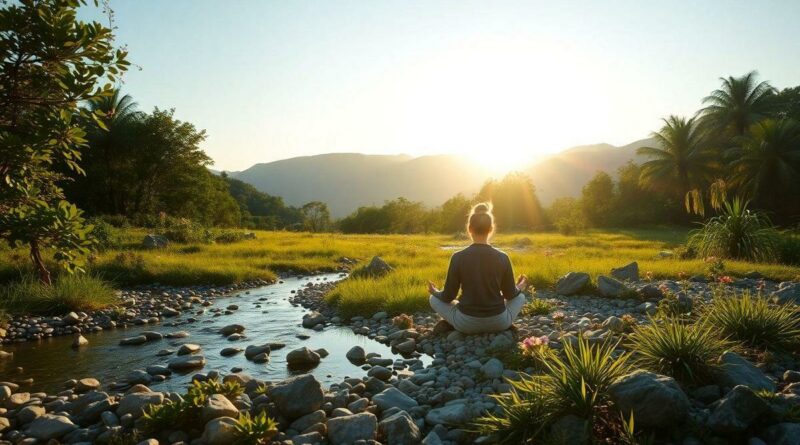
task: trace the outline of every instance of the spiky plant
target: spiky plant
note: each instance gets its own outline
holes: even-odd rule
[[[546,315],[550,313],[553,309],[553,304],[545,300],[537,298],[534,298],[533,300],[525,305],[522,310],[522,314],[525,316]]]
[[[548,428],[559,408],[556,400],[552,395],[548,386],[544,385],[540,377],[524,376],[520,381],[509,381],[511,388],[511,392],[492,396],[495,400],[500,412],[496,414],[490,412],[476,420],[469,429],[479,434],[494,436],[500,444],[528,444],[536,442],[546,436]]]
[[[720,209],[720,214],[709,219],[701,228],[690,233],[687,243],[688,247],[693,248],[700,257],[717,257],[756,261],[767,261],[774,260],[777,252],[779,234],[767,216],[762,212],[748,210],[748,201],[737,197],[723,203]]]
[[[658,373],[668,375],[683,383],[702,383],[710,380],[718,370],[717,358],[731,347],[731,343],[719,337],[717,329],[709,323],[699,322],[692,324],[677,318],[666,318],[660,320],[650,319],[650,323],[637,326],[630,336],[630,349],[636,352],[635,360],[636,364]]]
[[[733,340],[739,341],[748,347],[774,350],[794,350],[800,343],[800,314],[795,306],[787,304],[772,304],[765,298],[746,292],[739,296],[733,295],[717,296],[703,314],[704,318],[724,335]]]
[[[264,411],[253,417],[247,412],[240,414],[235,426],[236,438],[232,445],[261,445],[269,443],[274,436],[278,433],[278,424],[271,418],[268,417]]]

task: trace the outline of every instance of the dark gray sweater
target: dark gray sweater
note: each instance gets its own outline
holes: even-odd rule
[[[477,317],[489,317],[502,313],[505,309],[505,301],[514,298],[518,293],[515,283],[511,261],[505,253],[487,244],[473,244],[465,249],[455,253],[451,258],[444,289],[435,296],[446,302],[450,302],[457,298],[460,288],[461,293],[457,307],[464,314]]]

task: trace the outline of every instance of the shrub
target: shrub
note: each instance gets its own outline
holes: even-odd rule
[[[545,300],[537,298],[534,298],[533,300],[525,305],[522,310],[522,315],[527,316],[542,315],[546,315],[550,313],[553,308],[553,304]]]
[[[171,400],[159,405],[149,405],[145,410],[142,417],[143,421],[144,430],[148,432],[153,433],[171,429],[180,428],[186,426],[189,419],[196,415],[198,408],[187,401],[183,401],[177,402]]]
[[[732,345],[727,341],[722,339],[717,335],[716,328],[707,323],[700,322],[692,324],[676,318],[667,318],[662,320],[651,319],[650,323],[637,326],[630,337],[632,350],[636,351],[635,361],[639,365],[658,373],[668,375],[683,383],[701,383],[709,381],[718,370],[717,359]]]
[[[511,445],[532,443],[546,436],[547,430],[559,408],[551,393],[551,388],[545,385],[541,379],[527,376],[518,381],[509,381],[511,388],[510,392],[492,396],[496,401],[499,413],[489,413],[477,419],[469,429],[479,434],[491,435],[497,438],[497,443]]]
[[[212,232],[199,224],[187,219],[182,218],[177,220],[167,219],[165,223],[165,227],[161,234],[171,241],[178,243],[210,243],[213,239]]]
[[[778,240],[777,247],[777,256],[782,264],[800,264],[800,234],[789,232],[783,232]]]
[[[701,228],[690,233],[687,244],[692,248],[702,257],[714,256],[718,257],[757,261],[769,261],[774,260],[778,245],[779,233],[765,214],[758,211],[751,211],[747,208],[748,202],[736,198],[731,201],[723,203],[720,215],[710,218]]]
[[[622,353],[615,358],[614,354],[617,344],[608,341],[598,344],[590,345],[587,339],[580,336],[575,347],[568,342],[564,344],[563,357],[555,354],[548,360],[544,362],[547,384],[564,412],[574,413],[580,416],[590,418],[596,406],[605,402],[608,387],[613,381],[629,372],[630,368],[628,362],[630,353]]]
[[[25,275],[19,281],[0,287],[0,308],[11,313],[60,314],[73,310],[94,310],[110,305],[115,301],[113,288],[106,282],[94,276],[83,273],[69,274],[65,273],[58,276],[51,286],[43,285],[33,275]]]
[[[409,329],[413,328],[414,324],[413,318],[406,314],[401,314],[392,318],[392,322],[394,326],[400,329]]]
[[[233,243],[241,241],[245,239],[245,234],[242,232],[227,230],[223,230],[214,236],[214,240],[216,243],[227,244]]]
[[[94,247],[99,251],[103,251],[119,247],[119,239],[113,226],[100,218],[92,218],[87,222],[93,226],[91,234],[95,241]]]
[[[274,436],[278,433],[278,426],[276,422],[270,418],[263,412],[252,418],[249,413],[244,413],[240,415],[235,425],[236,433],[236,439],[232,445],[260,445],[269,443]]]
[[[733,295],[716,297],[713,302],[703,314],[704,318],[724,335],[745,345],[752,348],[764,348],[772,350],[786,350],[796,348],[800,342],[800,317],[795,306],[785,304],[770,304],[766,298],[751,295],[748,291],[739,296]]]

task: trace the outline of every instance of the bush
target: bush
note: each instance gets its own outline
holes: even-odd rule
[[[25,313],[59,315],[72,310],[95,310],[109,305],[115,302],[114,290],[108,283],[94,276],[83,273],[69,274],[64,273],[58,276],[51,286],[43,285],[33,275],[26,275],[19,281],[0,287],[0,308],[9,313]]]
[[[486,435],[491,435],[497,438],[497,443],[511,445],[533,443],[545,437],[549,426],[559,409],[555,399],[551,396],[550,388],[544,384],[542,380],[534,377],[525,377],[518,381],[510,380],[511,392],[492,396],[496,401],[499,413],[490,413],[476,420],[470,429],[479,434]]]
[[[658,373],[668,375],[683,383],[701,383],[710,381],[718,370],[717,359],[732,345],[727,341],[720,339],[714,326],[701,322],[690,324],[676,318],[667,318],[662,320],[651,319],[649,323],[635,327],[631,338],[631,349],[637,353],[635,360],[637,364]]]
[[[553,309],[553,304],[545,300],[537,298],[535,298],[525,305],[522,310],[522,316],[548,315]]]
[[[181,219],[177,220],[168,220],[167,227],[163,229],[161,234],[171,241],[178,243],[210,243],[213,238],[212,232],[199,224],[186,219]]]
[[[778,240],[777,247],[777,256],[782,264],[793,264],[795,265],[800,264],[800,234],[789,232],[783,232]]]
[[[233,445],[260,445],[270,443],[270,441],[278,432],[278,425],[274,420],[266,416],[265,412],[264,411],[252,418],[249,413],[244,413],[240,415],[235,426],[237,439],[233,442]]]
[[[214,236],[214,241],[218,243],[227,244],[233,243],[241,241],[245,239],[245,235],[243,232],[224,230]]]
[[[752,348],[763,348],[773,350],[786,350],[795,349],[800,343],[800,317],[796,308],[791,305],[772,305],[764,297],[754,296],[747,292],[739,296],[734,295],[717,297],[703,314],[704,318],[724,335],[745,345]]]
[[[93,227],[91,234],[95,241],[95,248],[99,251],[103,251],[119,247],[119,239],[113,226],[102,219],[98,218],[93,218],[88,221]]]
[[[713,256],[717,257],[756,261],[771,261],[775,259],[778,248],[779,233],[766,215],[762,212],[749,210],[747,202],[737,198],[723,204],[720,215],[710,218],[701,228],[690,233],[687,244],[690,248],[694,248],[701,257]]]

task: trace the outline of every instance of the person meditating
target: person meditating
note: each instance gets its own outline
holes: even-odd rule
[[[455,253],[451,258],[443,290],[438,290],[433,282],[428,282],[429,299],[432,309],[457,330],[466,334],[472,334],[498,332],[510,328],[526,302],[525,296],[522,292],[527,286],[527,276],[521,275],[515,283],[511,262],[507,254],[489,245],[489,240],[495,229],[490,204],[482,203],[474,206],[468,218],[467,230],[473,242],[469,247]],[[460,289],[462,294],[456,301]]]

